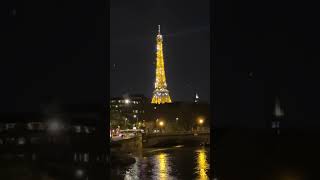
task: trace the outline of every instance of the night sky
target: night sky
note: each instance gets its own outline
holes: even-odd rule
[[[105,103],[106,99],[107,85],[107,60],[106,56],[107,42],[107,28],[105,2],[87,1],[23,1],[8,3],[0,2],[2,24],[0,32],[2,49],[0,56],[1,61],[0,72],[0,80],[1,84],[0,95],[0,112],[11,112],[38,111],[40,105],[55,102],[70,104],[75,104],[96,103],[100,104]]]
[[[190,1],[150,0],[142,1],[120,0],[111,0],[110,15],[110,83],[111,97],[117,96],[121,96],[127,93],[132,94],[143,94],[151,99],[154,86],[156,54],[156,43],[157,25],[161,24],[161,31],[164,38],[164,53],[166,73],[168,88],[173,101],[192,101],[195,96],[196,91],[199,95],[200,99],[209,103],[210,95],[210,11],[209,0]]]
[[[272,113],[276,96],[278,96],[282,107],[286,115],[281,123],[281,127],[319,127],[320,123],[319,104],[320,100],[319,77],[319,57],[320,33],[318,24],[319,12],[316,5],[298,2],[260,1],[227,1],[217,1],[214,10],[215,17],[213,31],[216,45],[213,63],[213,97],[215,126],[220,127],[265,127],[265,123],[272,118]]]
[[[275,98],[279,97],[281,105],[286,115],[282,125],[286,127],[318,127],[320,123],[319,104],[320,100],[319,75],[320,30],[317,24],[319,13],[316,5],[304,3],[281,3],[277,1],[258,2],[254,1],[215,1],[211,11],[214,15],[210,24],[210,0],[194,1],[144,0],[146,1],[110,0],[110,29],[107,27],[107,9],[104,1],[51,1],[0,2],[1,27],[0,32],[1,43],[0,90],[0,112],[17,111],[37,111],[40,105],[56,100],[66,103],[106,103],[108,92],[108,80],[110,80],[110,96],[120,96],[126,93],[141,93],[151,98],[153,89],[155,70],[155,38],[157,31],[157,24],[161,25],[164,38],[164,51],[168,88],[174,101],[191,101],[197,91],[202,100],[209,101],[211,93],[213,108],[213,119],[217,127],[265,127],[266,121],[271,119]],[[214,37],[213,45],[210,49],[210,37]],[[210,60],[210,50],[214,50],[214,55]],[[110,47],[107,37],[110,30]],[[110,68],[110,77],[108,77],[108,64]],[[110,60],[108,57],[108,50],[110,50]],[[213,28],[210,35],[210,25]],[[210,79],[210,71],[213,75]]]

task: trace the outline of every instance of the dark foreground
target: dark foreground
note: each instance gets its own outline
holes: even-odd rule
[[[294,180],[320,179],[318,164],[320,161],[320,131],[317,129],[286,129],[281,131],[280,135],[275,135],[275,133],[265,129],[216,129],[214,133],[215,145],[212,152],[214,160],[213,167],[214,174],[221,180],[247,179],[252,180],[256,179],[267,180],[283,180],[287,179]]]

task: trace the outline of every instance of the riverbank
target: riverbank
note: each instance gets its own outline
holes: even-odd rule
[[[122,167],[130,165],[135,163],[136,162],[135,158],[131,155],[125,152],[118,151],[115,151],[111,152],[111,159],[110,157],[111,163],[111,167],[116,167],[120,166]]]

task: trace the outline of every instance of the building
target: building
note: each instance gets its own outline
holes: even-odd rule
[[[70,165],[69,167],[75,168],[82,167],[84,170],[89,163],[107,163],[107,142],[108,136],[102,137],[101,134],[108,134],[101,128],[101,122],[105,122],[104,120],[105,112],[100,111],[100,106],[89,106],[65,106],[59,111],[51,111],[43,113],[23,113],[1,114],[0,119],[0,160],[16,159],[39,162],[51,162]]]
[[[137,126],[142,123],[143,123],[145,111],[145,107],[147,103],[149,103],[147,98],[145,96],[141,95],[137,94],[139,95],[129,95],[121,97],[116,97],[111,99],[110,102],[110,118],[111,128],[115,128],[115,127],[119,126],[132,129],[132,126]]]

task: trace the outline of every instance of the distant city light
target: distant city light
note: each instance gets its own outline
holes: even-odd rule
[[[56,133],[60,131],[61,129],[62,131],[62,126],[61,122],[58,121],[60,120],[54,119],[52,121],[51,119],[48,123],[48,131],[51,133]]]
[[[25,144],[25,140],[26,142],[25,138],[19,138],[18,140],[18,144],[21,145]]]
[[[164,122],[162,121],[160,121],[159,124],[162,128],[164,126]]]
[[[77,169],[75,173],[75,176],[78,178],[82,178],[84,174],[84,171],[81,169]]]

